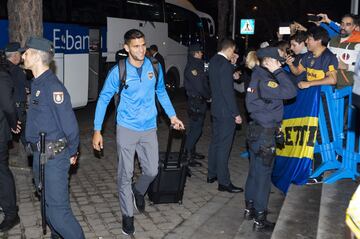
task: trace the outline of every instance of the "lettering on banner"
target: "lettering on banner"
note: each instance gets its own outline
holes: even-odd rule
[[[306,157],[312,159],[318,128],[318,117],[303,117],[301,118],[287,119],[282,121],[282,130],[284,133],[285,145],[286,146],[282,149],[277,148],[276,154],[279,156],[289,157],[300,158]]]

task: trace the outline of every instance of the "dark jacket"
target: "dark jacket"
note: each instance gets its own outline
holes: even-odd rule
[[[4,71],[0,71],[0,142],[3,143],[9,141],[11,138],[11,128],[16,129],[17,121],[15,104],[13,100],[13,85],[9,73]]]
[[[235,94],[233,86],[233,67],[229,61],[223,56],[219,54],[217,54],[211,58],[209,65],[209,78],[212,98],[211,109],[211,115],[218,117],[234,117],[240,115],[238,107],[236,101]]]
[[[70,155],[74,155],[77,151],[79,143],[79,130],[77,121],[71,104],[70,97],[65,87],[58,79],[51,70],[47,70],[32,82],[31,95],[27,117],[26,128],[26,140],[32,143],[36,143],[40,141],[39,132],[46,132],[46,141],[56,141],[62,138],[66,138]]]
[[[284,70],[280,68],[273,73],[271,73],[267,70],[259,66],[254,66],[250,84],[247,89],[246,100],[246,106],[251,118],[260,125],[266,128],[270,128],[279,126],[283,118],[283,100],[292,98],[296,96],[297,92],[296,86],[292,83],[287,74]]]
[[[156,53],[155,53],[153,57],[158,60],[158,61],[160,64],[161,65],[164,77],[166,76],[166,72],[165,63],[163,56],[158,52]]]
[[[14,63],[9,62],[9,68],[11,77],[14,87],[14,101],[17,102],[26,102],[26,92],[25,88],[30,88],[30,82],[27,80],[26,75],[22,69],[22,68],[17,65],[13,64]]]
[[[209,87],[207,74],[204,71],[204,61],[201,59],[194,58],[193,56],[189,56],[188,59],[184,72],[184,85],[186,92],[188,96],[199,96],[204,98],[205,99],[209,99],[210,97],[210,89]]]

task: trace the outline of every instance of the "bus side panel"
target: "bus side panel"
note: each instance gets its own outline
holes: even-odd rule
[[[81,107],[86,105],[88,101],[88,94],[89,64],[89,54],[64,54],[64,67],[66,70],[64,73],[64,84],[70,95],[73,108]]]
[[[170,38],[168,38],[167,45],[168,53],[165,59],[166,70],[168,71],[169,69],[173,67],[177,69],[179,73],[179,87],[183,87],[184,77],[184,70],[187,62],[188,48],[187,46],[182,45],[175,41]]]
[[[107,45],[108,55],[107,62],[115,62],[115,54],[119,49],[123,48],[124,40],[124,35],[128,30],[133,29],[138,29],[144,33],[147,46],[148,47],[153,44],[157,45],[160,53],[164,56],[166,61],[167,49],[168,31],[166,23],[156,22],[152,22],[139,20],[135,20],[119,18],[115,18],[107,17]]]

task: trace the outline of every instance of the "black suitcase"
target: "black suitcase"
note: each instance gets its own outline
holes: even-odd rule
[[[188,169],[188,164],[187,159],[183,157],[184,147],[186,137],[185,130],[181,131],[181,144],[179,152],[171,152],[172,143],[175,130],[170,126],[167,147],[166,153],[160,153],[159,166],[158,170],[158,174],[154,180],[150,185],[148,191],[148,195],[151,202],[155,204],[164,203],[177,203],[181,204],[184,192]]]

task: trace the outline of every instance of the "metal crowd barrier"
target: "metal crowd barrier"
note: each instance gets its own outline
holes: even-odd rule
[[[321,153],[322,162],[320,166],[316,169],[310,177],[315,178],[326,172],[324,171],[335,170],[322,181],[325,183],[333,183],[340,179],[351,178],[353,181],[360,174],[357,170],[357,164],[360,163],[360,155],[359,151],[360,145],[359,134],[356,134],[356,109],[354,109],[351,103],[352,97],[352,87],[346,87],[342,89],[338,89],[334,90],[332,86],[322,86],[321,91],[324,96],[325,102],[320,99],[319,118],[319,127],[321,142],[317,142],[315,148],[315,153]]]

